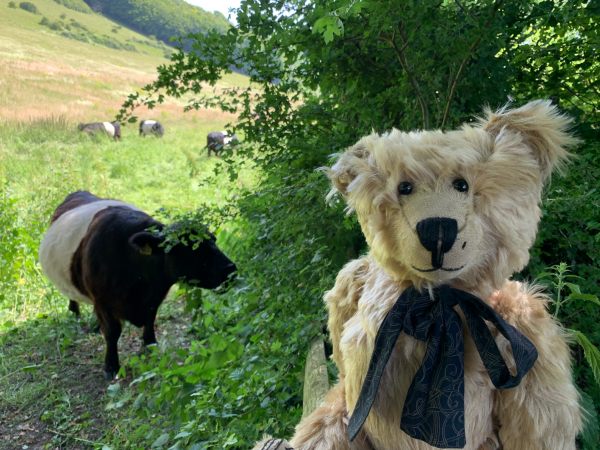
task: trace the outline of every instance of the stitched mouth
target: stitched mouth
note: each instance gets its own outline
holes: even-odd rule
[[[458,271],[464,268],[465,267],[464,265],[457,268],[443,268],[445,267],[426,269],[421,269],[414,266],[410,266],[414,269],[420,272],[426,272],[424,273],[437,271],[439,270],[449,272],[453,272]]]

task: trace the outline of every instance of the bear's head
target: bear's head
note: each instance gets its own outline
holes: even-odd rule
[[[337,162],[327,171],[334,187],[330,194],[340,192],[347,202],[349,210],[355,211],[373,256],[389,275],[400,281],[409,281],[419,288],[447,284],[464,289],[475,290],[485,295],[500,287],[506,278],[525,266],[529,258],[529,249],[534,241],[540,216],[539,205],[543,186],[555,169],[560,169],[569,157],[567,149],[578,142],[568,131],[570,119],[563,115],[548,101],[533,101],[518,109],[503,108],[495,113],[487,110],[484,117],[474,125],[465,124],[459,130],[447,132],[433,131],[401,132],[395,129],[384,135],[372,134],[363,138],[339,156]]]

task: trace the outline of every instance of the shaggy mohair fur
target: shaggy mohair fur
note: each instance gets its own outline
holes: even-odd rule
[[[575,437],[581,428],[581,413],[576,390],[571,379],[571,361],[565,333],[546,310],[547,298],[538,288],[508,279],[527,264],[540,216],[539,205],[543,186],[555,169],[560,169],[569,157],[567,149],[578,142],[567,131],[570,121],[546,101],[535,101],[517,109],[488,110],[477,123],[452,132],[426,131],[406,133],[395,130],[383,135],[371,134],[343,153],[328,173],[334,187],[331,194],[340,193],[351,211],[355,211],[370,248],[369,254],[346,265],[339,273],[334,287],[326,295],[334,360],[339,370],[339,382],[333,387],[321,407],[302,420],[289,444],[285,441],[280,444],[299,450],[428,450],[434,448],[405,434],[399,427],[405,395],[423,357],[427,345],[401,333],[385,371],[374,406],[359,436],[350,444],[345,430],[362,386],[380,324],[403,290],[411,285],[427,290],[444,283],[472,293],[487,301],[504,319],[535,343],[539,356],[534,366],[515,389],[495,390],[468,332],[465,327],[465,427],[467,442],[465,450],[575,450]],[[423,219],[445,217],[457,220],[458,232],[455,243],[444,256],[442,269],[434,270],[431,254],[421,243],[414,228]],[[492,328],[498,345],[510,367],[513,362],[508,342]],[[397,187],[411,182],[412,192],[403,195]],[[468,190],[457,188],[456,180],[467,182]],[[264,448],[264,441],[256,445],[257,450]]]

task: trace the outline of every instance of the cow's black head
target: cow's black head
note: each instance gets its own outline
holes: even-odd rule
[[[196,284],[203,288],[214,289],[233,278],[237,269],[235,264],[216,246],[216,239],[213,234],[206,231],[199,233],[176,234],[177,238],[173,239],[172,229],[158,232],[144,231],[134,234],[129,240],[130,244],[141,254],[160,256],[164,257],[164,265],[167,276],[174,281],[183,280]]]

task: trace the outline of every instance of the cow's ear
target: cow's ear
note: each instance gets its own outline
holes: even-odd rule
[[[158,249],[160,244],[162,243],[163,239],[155,234],[147,231],[142,231],[134,234],[130,237],[128,241],[129,245],[133,247],[136,251],[142,255],[148,256],[154,254]]]

